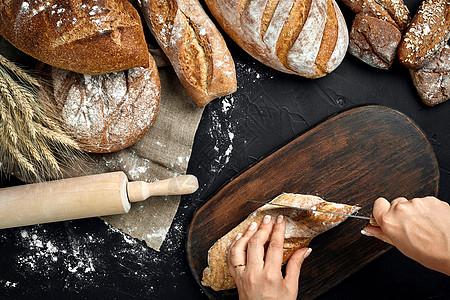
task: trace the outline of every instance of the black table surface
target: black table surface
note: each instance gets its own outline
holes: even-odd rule
[[[230,40],[226,39],[236,63],[238,88],[236,93],[213,101],[205,108],[196,136],[187,172],[198,177],[201,186],[195,194],[183,197],[174,221],[160,253],[108,226],[98,218],[96,218],[0,230],[0,299],[84,299],[207,299],[188,268],[185,250],[186,232],[193,213],[225,183],[250,166],[329,116],[359,105],[374,104],[390,107],[406,114],[422,128],[433,148],[439,163],[440,177],[439,198],[450,203],[450,101],[431,108],[420,103],[408,71],[395,62],[389,71],[373,69],[348,54],[336,71],[323,78],[311,80],[274,71],[250,57]],[[392,249],[324,293],[319,299],[450,299],[450,277],[427,269]],[[22,184],[17,179],[3,175],[0,180],[0,187]],[[421,1],[406,1],[413,15]],[[342,6],[347,22],[351,26],[353,14]]]

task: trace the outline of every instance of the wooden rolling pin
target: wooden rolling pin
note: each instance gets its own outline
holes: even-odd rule
[[[198,187],[198,182],[196,177],[192,175],[186,175],[150,183],[142,182],[129,182],[124,172],[115,172],[46,182],[5,188],[0,189],[0,228],[6,228],[68,220],[92,217],[127,213],[131,206],[130,202],[136,202],[145,200],[151,196],[174,195],[181,195],[195,192]]]

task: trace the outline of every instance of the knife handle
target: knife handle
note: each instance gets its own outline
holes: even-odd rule
[[[376,221],[373,216],[373,214],[371,214],[370,217],[374,219],[371,219],[369,222],[369,224],[376,227],[380,227],[378,223]]]

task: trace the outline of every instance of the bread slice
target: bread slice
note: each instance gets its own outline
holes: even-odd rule
[[[227,267],[226,254],[232,241],[238,233],[244,233],[252,222],[260,223],[265,215],[270,215],[275,218],[279,215],[284,215],[286,222],[286,228],[283,255],[283,263],[286,263],[293,253],[297,250],[307,246],[314,237],[338,225],[347,219],[347,217],[338,215],[286,208],[278,207],[271,205],[264,205],[249,215],[245,220],[218,240],[208,251],[208,265],[203,272],[202,285],[210,287],[216,291],[230,289],[236,287]],[[287,193],[283,193],[270,202],[291,206],[348,214],[354,214],[360,207],[330,202],[328,202],[316,196]]]

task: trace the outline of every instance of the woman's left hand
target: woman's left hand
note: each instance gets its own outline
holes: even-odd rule
[[[266,214],[260,226],[255,222],[252,223],[244,234],[236,237],[230,246],[228,253],[227,261],[229,270],[238,288],[239,297],[241,300],[250,299],[297,299],[299,278],[301,266],[304,260],[311,252],[311,248],[303,248],[296,251],[291,257],[286,266],[286,273],[284,278],[281,271],[283,256],[283,246],[286,223],[282,215],[278,216],[274,223],[270,216]],[[266,253],[265,252],[264,245],[270,240]]]

